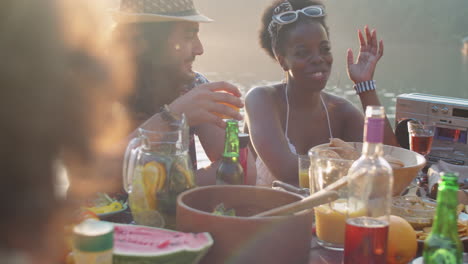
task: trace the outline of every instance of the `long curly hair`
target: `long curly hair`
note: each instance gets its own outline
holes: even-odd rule
[[[291,28],[295,27],[299,23],[312,20],[316,21],[322,24],[326,31],[329,36],[329,30],[324,17],[312,18],[301,16],[299,18],[296,22],[282,26],[277,34],[276,51],[273,50],[272,39],[268,30],[269,25],[272,20],[275,8],[279,6],[285,0],[276,0],[267,7],[264,12],[262,16],[262,22],[261,27],[259,31],[259,35],[260,45],[267,53],[271,58],[276,59],[275,52],[278,54],[283,54],[284,50],[284,42],[286,38],[286,34]],[[299,10],[308,6],[315,5],[325,5],[319,0],[289,0],[289,2],[293,8],[293,10]]]
[[[51,236],[49,227],[63,211],[65,200],[57,193],[57,164],[65,165],[71,182],[75,179],[86,184],[82,185],[83,194],[96,191],[94,181],[99,181],[99,175],[94,174],[93,165],[98,154],[106,152],[127,133],[126,118],[116,102],[128,93],[133,73],[129,66],[123,45],[120,53],[106,54],[105,27],[101,20],[103,10],[94,8],[91,0],[43,0],[39,1],[17,0],[2,0],[0,4],[0,75],[0,183],[0,213],[0,249],[39,250],[50,249],[44,239]],[[63,226],[57,225],[55,231],[59,231]]]

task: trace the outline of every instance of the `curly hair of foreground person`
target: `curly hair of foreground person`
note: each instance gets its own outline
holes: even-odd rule
[[[94,1],[54,0],[33,1],[29,0],[2,0],[0,4],[0,107],[0,213],[0,252],[24,251],[33,259],[32,263],[49,263],[58,251],[57,247],[65,217],[66,201],[57,195],[56,183],[57,177],[57,164],[64,164],[67,169],[69,178],[81,183],[81,189],[83,196],[93,191],[100,179],[93,169],[96,158],[100,153],[111,151],[109,147],[126,133],[126,119],[117,102],[126,94],[131,81],[132,71],[127,66],[126,55],[123,46],[120,54],[115,47],[112,54],[106,54],[105,49],[108,44],[104,39],[106,26],[101,18],[104,11],[93,6]]]

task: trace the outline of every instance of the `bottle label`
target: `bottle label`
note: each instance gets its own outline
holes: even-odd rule
[[[370,118],[366,118],[366,122],[364,130],[364,140],[365,142],[374,143],[382,143],[383,141],[384,129],[384,119],[380,118],[372,118],[368,117]]]

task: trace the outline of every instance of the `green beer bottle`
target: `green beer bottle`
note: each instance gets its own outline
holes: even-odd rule
[[[224,149],[222,160],[217,170],[216,175],[216,184],[219,185],[231,184],[238,185],[242,184],[244,181],[244,173],[242,167],[239,162],[239,153],[238,122],[235,120],[227,120],[226,123],[225,144]]]
[[[441,180],[438,188],[436,213],[434,219],[432,230],[424,244],[423,256],[425,264],[462,264],[462,246],[457,229],[457,215],[456,208],[458,204],[458,198],[457,194],[459,187],[458,182],[458,177],[452,173],[442,173]]]

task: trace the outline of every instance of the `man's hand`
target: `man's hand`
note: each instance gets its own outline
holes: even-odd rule
[[[169,106],[170,111],[179,114],[184,113],[187,119],[189,126],[196,126],[200,124],[209,123],[216,125],[222,128],[225,128],[225,122],[216,113],[229,116],[240,121],[242,117],[235,109],[220,103],[225,103],[233,105],[239,108],[243,107],[244,105],[240,98],[241,94],[238,88],[226,82],[214,82],[199,85],[180,97],[173,101]]]
[[[360,29],[358,32],[358,36],[360,44],[360,49],[356,63],[354,63],[354,58],[352,50],[348,48],[347,59],[347,66],[349,78],[355,83],[358,83],[366,81],[372,80],[377,63],[382,56],[384,48],[382,39],[378,44],[377,38],[377,34],[375,28],[371,33],[369,29],[366,25],[364,30],[367,38],[367,43]]]

